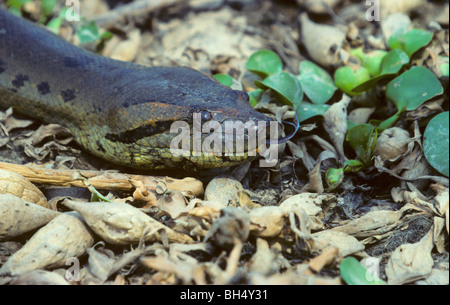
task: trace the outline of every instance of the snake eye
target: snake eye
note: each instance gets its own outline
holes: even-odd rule
[[[212,119],[212,114],[209,112],[205,110],[201,110],[203,111],[200,111],[201,119],[203,121],[208,121]]]

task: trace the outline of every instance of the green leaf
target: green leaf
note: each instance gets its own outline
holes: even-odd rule
[[[91,43],[97,41],[100,37],[98,28],[95,22],[93,20],[92,22],[86,23],[81,25],[77,30],[77,34],[80,40],[80,43],[84,44],[87,43]]]
[[[300,82],[295,75],[287,72],[280,72],[268,76],[264,81],[255,81],[255,83],[259,88],[264,89],[272,89],[283,104],[292,105],[294,109],[298,109],[303,99],[303,91]]]
[[[21,9],[22,7],[25,3],[33,1],[34,0],[8,0],[7,2],[8,10],[13,14],[17,16],[21,16]]]
[[[260,100],[261,96],[264,91],[263,89],[258,89],[248,92],[249,97],[249,101],[252,106],[255,107],[256,105]]]
[[[443,63],[445,64],[441,64],[440,69],[440,70],[442,74],[442,76],[447,76],[448,78],[449,74],[449,63]]]
[[[398,73],[405,65],[409,63],[410,60],[408,56],[404,51],[400,50],[396,49],[398,50],[393,50],[388,53],[383,59],[381,66],[381,70],[380,74],[383,75],[390,75]]]
[[[6,5],[12,8],[21,9],[22,7],[25,3],[33,1],[34,0],[8,0]]]
[[[423,146],[424,154],[429,163],[438,171],[445,176],[449,177],[449,111],[438,114],[434,117],[429,123],[426,128],[424,135]]]
[[[377,132],[376,127],[371,124],[359,124],[349,129],[347,134],[346,139],[350,144],[355,151],[360,161],[366,166],[370,166],[372,161],[371,162],[372,153],[376,143],[378,133]]]
[[[325,104],[334,94],[337,88],[328,72],[312,62],[308,61],[302,61],[299,68],[300,75],[298,76],[303,90],[310,100],[315,104]]]
[[[55,18],[51,20],[50,20],[46,26],[47,28],[53,32],[53,33],[58,34],[63,20],[62,18]]]
[[[251,55],[249,59],[246,64],[246,68],[250,71],[258,75],[263,78],[268,76],[282,71],[282,62],[279,56],[274,52],[270,50],[260,50]]]
[[[433,33],[432,32],[420,29],[411,29],[411,30],[407,32],[404,36],[404,49],[407,54],[411,57],[413,54],[430,43],[433,37]]]
[[[430,43],[433,37],[433,33],[425,30],[419,29],[412,29],[406,32],[402,31],[398,31],[392,35],[389,39],[388,44],[391,49],[401,49],[405,51],[408,55],[410,57],[416,52]]]
[[[364,168],[364,164],[360,163],[362,162],[358,160],[346,160],[344,163],[344,172],[357,172]]]
[[[390,82],[387,86],[386,94],[389,99],[396,105],[398,110],[406,109],[408,111],[414,110],[426,101],[430,100],[434,97],[443,93],[443,88],[437,77],[429,70],[423,67],[416,66],[405,72]]]
[[[370,74],[368,70],[363,67],[359,67],[355,69],[348,66],[344,66],[337,69],[334,75],[335,82],[338,88],[344,92],[350,95],[354,96],[360,94],[352,90],[370,79]]]
[[[350,53],[358,57],[361,61],[362,66],[366,68],[369,72],[371,76],[376,76],[380,74],[381,68],[381,64],[383,60],[384,57],[386,56],[387,52],[383,50],[375,50],[371,51],[368,53],[364,53],[363,48],[359,48],[352,50]]]
[[[41,0],[41,4],[42,12],[45,17],[50,16],[52,13],[56,3],[56,0]]]
[[[226,86],[231,88],[231,87],[233,83],[233,79],[230,75],[224,74],[216,74],[212,76],[214,77],[213,78],[222,84]]]
[[[329,191],[333,190],[339,186],[343,180],[344,176],[344,169],[342,168],[329,168],[326,173],[326,180],[329,186],[328,191]]]
[[[365,82],[353,89],[354,92],[361,92],[366,91],[376,86],[381,80],[394,75],[400,71],[405,65],[409,63],[410,60],[408,55],[404,51],[399,49],[395,49],[386,54],[383,59],[381,65],[381,71],[379,75],[373,78],[366,82]]]
[[[325,113],[330,107],[330,105],[324,104],[312,104],[308,102],[303,101],[300,106],[296,111],[297,116],[300,122],[302,122],[306,120],[315,116],[323,116]]]
[[[342,277],[348,285],[383,285],[387,283],[379,279],[373,275],[370,275],[369,271],[364,268],[355,258],[351,257],[346,257],[348,258],[343,259],[340,265],[340,272]]]

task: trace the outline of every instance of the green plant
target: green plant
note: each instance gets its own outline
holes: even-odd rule
[[[298,75],[283,71],[283,67],[281,59],[275,52],[268,50],[260,50],[251,55],[246,64],[246,68],[260,77],[262,79],[254,81],[257,89],[249,92],[251,106],[255,106],[264,94],[272,93],[276,97],[278,101],[293,107],[300,122],[315,116],[322,115],[327,111],[330,106],[326,104],[331,98],[337,89],[329,73],[312,62],[304,61],[300,64]],[[220,76],[215,78],[227,86],[230,81]],[[304,101],[305,94],[311,102]]]
[[[337,69],[334,75],[335,82],[338,88],[349,95],[354,96],[362,93],[353,91],[354,89],[370,80],[370,73],[368,69],[364,67],[360,66],[351,67],[349,66],[344,66]]]
[[[424,133],[423,148],[425,157],[432,166],[438,171],[445,176],[449,177],[449,111],[438,114],[434,117],[428,124]]]
[[[346,138],[356,153],[358,160],[350,160],[344,164],[344,171],[349,172],[373,165],[371,161],[373,149],[377,139],[377,135],[385,129],[392,127],[404,112],[414,110],[425,102],[443,93],[443,88],[435,74],[426,68],[416,66],[404,71],[414,53],[429,44],[434,33],[418,29],[401,29],[389,38],[389,45],[392,50],[387,53],[375,50],[367,54],[360,48],[351,51],[351,53],[359,58],[362,66],[356,68],[344,67],[339,68],[335,74],[335,81],[339,88],[348,94],[356,95],[372,89],[382,80],[390,80],[386,89],[386,98],[398,108],[396,113],[383,121],[371,121],[367,124],[357,125],[353,123],[349,124],[349,128]],[[445,76],[445,59],[443,59],[441,69]]]
[[[355,258],[351,257],[346,257],[348,258],[343,259],[340,265],[340,271],[341,275],[345,282],[349,285],[385,285],[386,283],[374,275],[370,275],[367,269],[364,268]]]

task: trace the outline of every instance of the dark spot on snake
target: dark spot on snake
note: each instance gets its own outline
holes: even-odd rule
[[[64,101],[67,102],[74,100],[76,98],[75,94],[75,90],[71,89],[67,89],[69,90],[65,90],[61,91],[61,95]]]
[[[13,88],[8,88],[8,90],[14,93],[17,93],[19,91],[17,89]]]
[[[6,72],[6,64],[2,61],[0,59],[0,74],[4,72],[5,70]]]
[[[48,83],[47,82],[43,82],[39,84],[38,83],[37,88],[38,90],[41,95],[45,95],[50,93],[50,87]]]
[[[73,68],[79,67],[79,63],[78,62],[75,58],[69,57],[65,57],[64,60],[64,64],[66,67]]]
[[[98,150],[102,152],[103,153],[107,152],[106,151],[103,146],[99,140],[97,140],[96,143]]]
[[[141,100],[135,99],[137,100],[128,99],[121,105],[125,108],[127,108],[131,106],[143,104],[154,102],[151,100]],[[164,101],[160,101],[160,103],[164,103]]]
[[[134,165],[135,163],[135,157],[134,152],[131,151],[130,154],[130,166]]]
[[[143,125],[134,129],[119,133],[109,133],[105,135],[105,138],[113,142],[119,142],[127,144],[133,143],[143,138],[152,136],[163,132],[169,129],[173,121],[159,121],[154,124],[149,124]]]
[[[24,86],[25,81],[29,81],[29,77],[27,75],[20,74],[16,75],[16,77],[17,78],[12,81],[12,85],[16,88],[20,88],[20,87]]]

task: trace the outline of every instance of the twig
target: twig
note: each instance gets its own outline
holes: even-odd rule
[[[114,9],[95,18],[94,20],[99,27],[104,28],[108,28],[124,19],[127,19],[134,16],[142,16],[152,11],[160,9],[174,4],[183,2],[183,0],[143,0],[141,1],[135,1],[128,4],[122,5]]]
[[[79,170],[59,170],[33,167],[22,165],[0,162],[0,169],[11,171],[19,174],[23,176],[31,182],[37,184],[70,187],[86,187],[85,181],[92,185],[95,189],[112,190],[119,190],[132,191],[136,188],[133,181],[142,181],[143,185],[151,190],[155,190],[160,183],[164,183],[169,191],[179,191],[184,192],[196,197],[202,196],[204,191],[202,182],[194,178],[189,177],[182,179],[177,179],[168,177],[136,175],[112,172]]]

